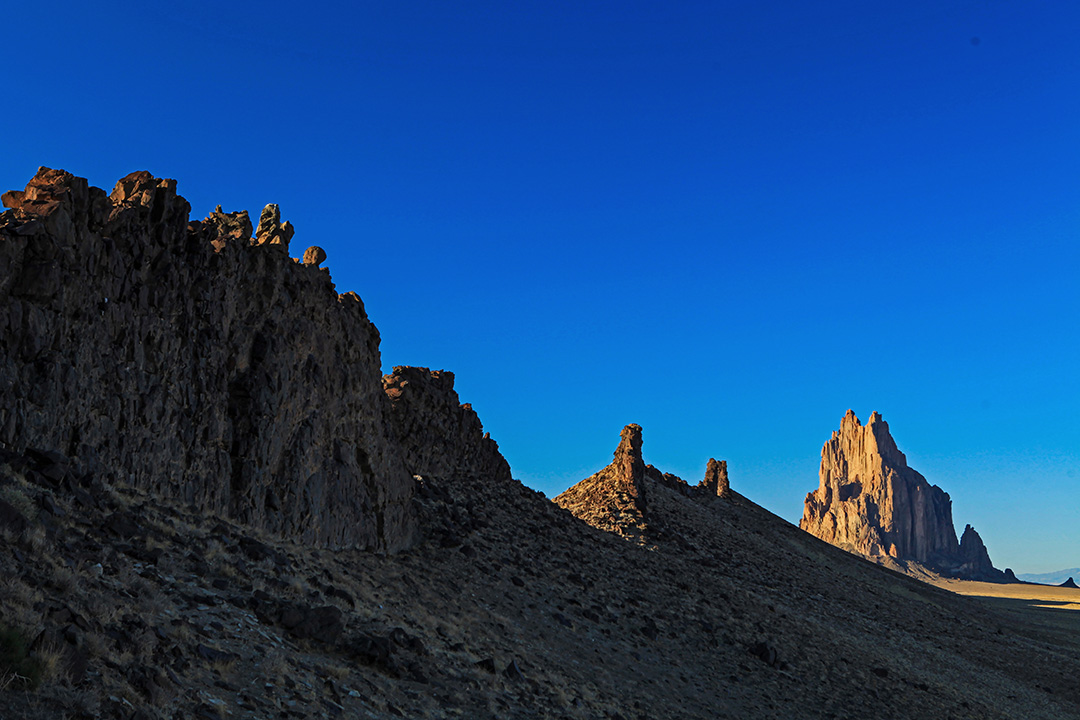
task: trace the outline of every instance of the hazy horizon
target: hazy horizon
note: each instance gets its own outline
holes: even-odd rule
[[[1080,6],[999,0],[874,6],[846,0],[826,6],[799,2],[594,5],[581,3],[331,4],[50,4],[47,33],[11,32],[3,51],[8,68],[29,78],[4,120],[3,190],[22,188],[39,165],[63,168],[106,188],[134,169],[174,178],[198,219],[214,209],[258,211],[272,201],[296,228],[291,255],[322,245],[339,292],[357,291],[382,336],[383,368],[406,364],[452,370],[463,402],[471,402],[521,481],[552,496],[607,464],[625,423],[643,425],[645,461],[697,483],[709,457],[728,460],[733,489],[797,524],[805,495],[816,488],[820,449],[850,407],[864,423],[873,410],[882,414],[910,465],[951,495],[955,524],[976,526],[996,566],[1036,574],[1080,565],[1078,462],[1080,219],[1080,64],[1074,37]],[[4,12],[10,28],[40,28],[42,10],[24,4]]]

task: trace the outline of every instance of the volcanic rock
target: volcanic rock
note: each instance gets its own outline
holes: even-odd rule
[[[390,431],[390,404],[382,390],[378,335],[356,294],[337,295],[327,273],[312,273],[285,255],[293,230],[273,204],[264,209],[253,244],[248,214],[215,212],[203,222],[188,222],[189,204],[176,193],[176,183],[140,170],[120,180],[110,195],[65,171],[42,168],[22,191],[6,192],[0,224],[0,372],[5,399],[0,408],[0,445],[18,452],[29,447],[58,451],[100,476],[233,517],[273,533],[321,545],[395,549],[412,544],[416,523],[411,503],[414,485]]]
[[[876,411],[864,427],[850,409],[842,420],[840,428],[822,448],[819,489],[807,495],[800,527],[813,535],[856,554],[879,560],[891,559],[916,562],[928,568],[956,577],[1004,580],[1004,575],[993,568],[981,539],[969,525],[964,535],[965,545],[957,544],[949,495],[940,488],[929,484],[922,475],[910,467],[890,434],[888,425]]]
[[[968,579],[986,579],[990,578],[999,579],[996,575],[1002,575],[993,566],[986,548],[981,538],[972,525],[968,524],[962,534],[959,549],[959,553],[962,565],[951,573],[958,577]]]
[[[310,246],[305,252],[302,261],[304,265],[314,265],[316,267],[326,260],[327,256],[325,250],[318,246]]]
[[[260,216],[259,224],[256,230],[254,243],[258,245],[267,245],[276,246],[287,253],[289,248],[289,243],[294,234],[294,229],[289,222],[281,223],[279,206],[275,204],[268,204],[264,208]]]
[[[642,427],[636,424],[629,424],[621,431],[621,439],[610,464],[598,472],[573,486],[555,498],[554,502],[595,527],[639,541],[644,540],[646,501],[644,482],[646,467],[641,455],[642,441]]]
[[[391,420],[406,466],[412,475],[450,483],[468,477],[503,482],[511,480],[510,466],[499,451],[497,443],[483,429],[482,423],[470,404],[462,404],[454,387],[454,373],[444,370],[434,371],[421,367],[398,366],[382,379],[384,390],[391,403]]]
[[[696,486],[707,494],[722,497],[726,497],[730,496],[730,484],[728,476],[727,461],[719,461],[709,458],[704,479]]]

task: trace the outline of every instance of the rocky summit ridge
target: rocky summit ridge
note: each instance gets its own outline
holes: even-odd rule
[[[819,538],[851,552],[884,562],[912,562],[952,577],[997,581],[1006,581],[1006,574],[993,567],[983,541],[971,525],[967,525],[959,543],[953,524],[951,500],[947,493],[910,467],[891,435],[888,425],[876,411],[872,413],[866,425],[862,425],[852,410],[847,410],[840,427],[822,447],[818,489],[807,495],[800,527]]]
[[[139,171],[119,180],[110,194],[63,170],[41,168],[23,190],[4,192],[0,234],[0,446],[16,452],[35,449],[58,454],[83,477],[119,483],[223,515],[273,533],[327,547],[353,547],[395,551],[416,541],[415,475],[451,462],[436,456],[443,450],[459,455],[480,441],[480,421],[459,406],[450,375],[427,377],[427,369],[395,368],[396,387],[383,387],[378,333],[356,293],[337,294],[320,247],[310,246],[299,260],[288,255],[294,230],[275,204],[266,205],[255,228],[246,212],[223,212],[220,206],[202,221],[189,220],[190,205],[176,192],[176,183]],[[454,417],[454,434],[418,452],[413,428],[434,423],[428,410],[435,406]],[[490,439],[483,446],[483,468],[510,474]],[[424,397],[411,402],[405,384]]]

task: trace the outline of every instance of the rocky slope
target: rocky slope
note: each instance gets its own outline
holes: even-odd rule
[[[890,434],[888,424],[874,411],[864,427],[850,409],[822,450],[819,489],[807,495],[800,527],[825,541],[854,553],[881,560],[910,561],[950,576],[973,579],[1004,581],[1007,576],[993,567],[983,542],[972,526],[968,525],[959,544],[956,538],[949,495],[911,468]]]
[[[249,527],[134,490],[76,476],[44,456],[4,454],[0,467],[0,571],[8,582],[0,600],[3,622],[24,628],[33,652],[48,665],[40,688],[0,691],[0,717],[67,718],[537,718],[631,720],[650,718],[1059,718],[1080,716],[1078,632],[1049,632],[1036,622],[1022,624],[990,602],[953,595],[826,545],[731,491],[725,500],[690,495],[650,474],[644,477],[649,545],[592,528],[516,481],[464,475],[442,485],[436,478],[418,498],[425,540],[396,555],[349,550],[329,551],[259,533]]]
[[[138,171],[119,181],[110,195],[65,171],[42,168],[23,190],[4,193],[0,227],[0,446],[19,451],[36,448],[59,452],[87,471],[276,533],[323,545],[395,549],[410,545],[416,526],[410,503],[414,485],[390,431],[390,404],[382,389],[378,334],[355,293],[337,294],[327,271],[316,266],[326,254],[313,246],[299,263],[288,256],[292,227],[282,222],[276,205],[266,206],[254,235],[247,213],[214,213],[203,221],[188,222],[189,204],[176,193],[176,183]]]

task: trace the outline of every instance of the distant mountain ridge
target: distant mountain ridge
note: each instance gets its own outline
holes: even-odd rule
[[[1015,575],[1020,581],[1051,585],[1058,585],[1066,581],[1071,577],[1075,578],[1080,577],[1080,568],[1070,568],[1046,573],[1019,573]]]

